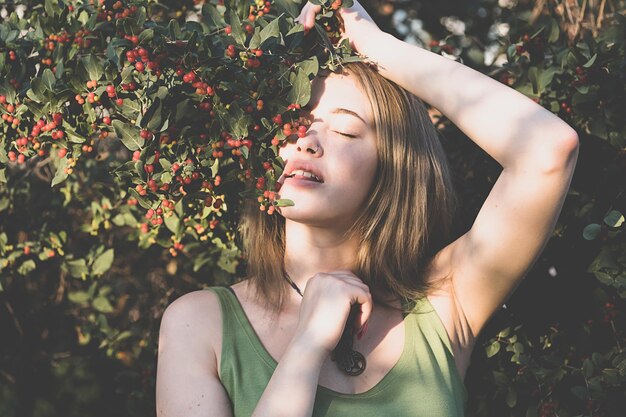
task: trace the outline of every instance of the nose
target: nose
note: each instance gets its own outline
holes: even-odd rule
[[[306,151],[306,152],[318,157],[323,154],[323,150],[319,142],[315,136],[307,133],[304,137],[298,139],[297,144],[296,142],[297,147],[297,151],[300,152]]]

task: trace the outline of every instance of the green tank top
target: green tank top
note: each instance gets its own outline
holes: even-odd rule
[[[378,384],[364,393],[346,394],[318,385],[312,417],[376,417],[387,415],[398,417],[463,417],[468,396],[466,388],[458,372],[452,353],[450,342],[444,325],[426,297],[414,302],[412,313],[404,315],[405,329],[405,346],[399,360]],[[262,395],[277,365],[258,338],[235,294],[230,287],[208,287],[219,297],[223,321],[223,337],[220,366],[220,379],[230,399],[234,417],[250,417]]]

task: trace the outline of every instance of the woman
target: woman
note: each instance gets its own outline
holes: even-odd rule
[[[347,65],[342,73],[321,74],[313,80],[311,101],[305,110],[312,124],[304,137],[287,142],[279,151],[286,163],[279,196],[293,200],[296,205],[279,209],[279,216],[268,216],[255,208],[246,214],[242,230],[249,263],[249,278],[228,288],[213,288],[184,295],[167,308],[161,325],[157,379],[157,416],[171,416],[447,416],[462,416],[466,395],[463,380],[476,338],[493,313],[504,303],[528,271],[550,237],[570,183],[578,153],[577,133],[560,119],[517,92],[465,66],[399,40],[381,31],[356,0],[352,8],[339,10],[344,26],[344,38],[378,70],[361,63]],[[455,205],[447,166],[433,126],[418,98],[435,106],[504,168],[470,230],[450,243],[450,225]],[[309,31],[322,7],[307,3],[297,20]],[[340,356],[338,346],[349,347]]]

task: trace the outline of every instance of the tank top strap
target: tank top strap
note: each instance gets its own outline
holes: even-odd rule
[[[245,313],[241,307],[233,290],[231,287],[215,286],[206,289],[213,291],[219,298],[222,315],[223,342],[229,344],[242,339],[241,327],[246,334],[250,331],[247,329],[248,321]]]

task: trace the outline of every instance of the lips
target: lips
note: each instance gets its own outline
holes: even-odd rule
[[[289,160],[286,165],[284,170],[277,183],[283,184],[286,178],[291,178],[292,174],[300,170],[314,175],[319,181],[299,175],[298,174],[295,178],[311,181],[319,183],[324,183],[324,177],[320,170],[311,163],[306,161],[293,160]]]

